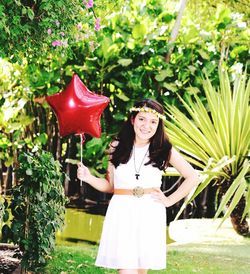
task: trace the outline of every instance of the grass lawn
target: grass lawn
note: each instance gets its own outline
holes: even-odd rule
[[[176,241],[168,245],[167,262],[167,269],[162,271],[149,271],[150,274],[175,273],[180,273],[187,274],[191,273],[214,274],[246,274],[250,273],[250,239],[242,237],[236,234],[230,226],[230,223],[225,223],[217,232],[216,230],[218,223],[207,220],[184,220],[175,222],[172,228],[170,225],[170,236]],[[103,273],[107,274],[112,273],[118,273],[114,270],[109,270],[95,267],[94,263],[97,250],[97,246],[85,244],[80,244],[73,246],[57,246],[55,252],[50,256],[53,256],[43,273],[50,274],[83,273],[96,274]]]

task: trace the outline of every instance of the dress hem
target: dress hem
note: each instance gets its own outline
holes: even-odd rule
[[[100,267],[111,269],[139,269],[156,270],[162,270],[166,269],[166,266],[162,267],[142,266],[114,266],[101,264],[95,263],[95,266]]]

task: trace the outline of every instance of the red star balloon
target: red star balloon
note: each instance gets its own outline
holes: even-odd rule
[[[58,93],[51,96],[47,96],[46,100],[52,108],[56,114],[59,125],[59,130],[61,137],[66,136],[70,134],[82,134],[86,133],[91,135],[94,137],[101,137],[101,132],[100,117],[103,111],[109,102],[108,98],[104,96],[95,94],[89,90],[82,82],[79,77],[75,74],[69,84],[63,92]]]

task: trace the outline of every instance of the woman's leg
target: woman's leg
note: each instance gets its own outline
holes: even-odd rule
[[[138,270],[136,269],[119,269],[118,272],[120,274],[138,274]]]
[[[118,273],[121,274],[147,274],[148,270],[146,269],[137,269],[139,270],[135,269],[122,269],[118,270]]]
[[[139,269],[138,272],[138,274],[147,274],[148,270],[146,269]]]

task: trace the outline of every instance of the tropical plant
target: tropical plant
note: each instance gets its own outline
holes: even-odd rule
[[[217,1],[213,0],[213,5],[208,1],[188,1],[174,45],[169,64],[165,60],[171,45],[170,34],[178,16],[178,1],[151,0],[118,1],[114,0],[94,0],[94,10],[87,9],[85,4],[92,1],[45,0],[41,1],[11,1],[3,0],[0,5],[0,29],[4,33],[0,38],[0,56],[7,56],[0,61],[0,174],[5,173],[4,177],[0,175],[0,181],[4,192],[17,182],[12,175],[13,166],[17,161],[17,155],[21,152],[36,146],[52,152],[55,157],[60,160],[64,168],[71,177],[75,179],[75,167],[66,163],[67,158],[76,158],[76,137],[60,138],[55,117],[47,105],[34,102],[34,98],[54,94],[64,89],[72,76],[76,72],[90,90],[101,93],[110,98],[109,107],[105,110],[102,122],[102,142],[94,140],[89,146],[90,137],[85,140],[85,164],[93,167],[97,173],[102,173],[105,168],[101,160],[103,156],[96,152],[106,146],[111,136],[116,134],[127,115],[129,109],[135,100],[145,97],[151,97],[180,107],[177,95],[188,96],[197,93],[200,98],[205,96],[200,92],[202,71],[206,71],[214,86],[218,84],[217,69],[221,59],[226,60],[228,67],[235,70],[242,66],[248,55],[248,30],[245,16],[229,9],[229,4],[217,5]],[[101,20],[101,31],[95,31],[93,11]],[[59,45],[53,46],[52,42],[57,41],[68,42],[67,46]],[[78,191],[72,179],[70,186],[74,192]],[[94,165],[98,160],[101,164]],[[66,36],[61,36],[62,31]]]
[[[250,186],[249,182],[250,168],[249,154],[250,140],[250,109],[249,105],[250,87],[250,83],[245,72],[237,75],[231,88],[229,76],[227,71],[220,67],[219,74],[220,85],[217,91],[212,85],[207,76],[203,81],[203,85],[206,97],[206,101],[202,101],[197,95],[194,95],[194,101],[191,97],[185,101],[181,98],[180,99],[188,115],[186,115],[174,106],[167,105],[167,114],[171,119],[166,122],[167,131],[174,145],[179,148],[185,157],[197,167],[201,169],[201,182],[191,197],[187,199],[178,215],[179,216],[185,206],[190,202],[205,188],[210,184],[214,184],[217,186],[218,200],[218,206],[215,218],[219,217],[224,212],[221,224],[229,215],[236,231],[240,234],[245,235],[249,232],[249,228],[246,217],[249,213],[250,207]]]
[[[55,232],[62,227],[64,220],[65,205],[66,201],[62,184],[63,176],[59,162],[54,160],[53,156],[49,153],[45,151],[39,150],[40,151],[19,154],[19,166],[17,170],[17,176],[20,183],[12,189],[12,197],[7,206],[4,221],[7,221],[7,217],[9,210],[13,217],[10,218],[10,222],[6,223],[2,228],[2,232],[4,240],[10,240],[19,246],[22,253],[21,264],[24,271],[28,270],[35,271],[44,266],[48,258],[49,253],[53,250],[55,243]]]

